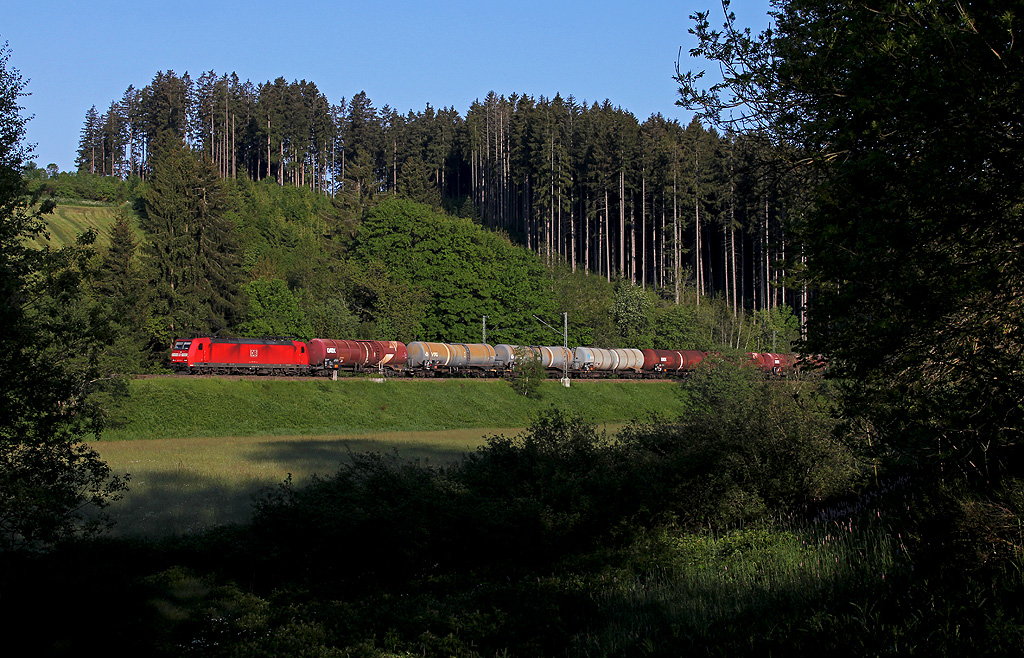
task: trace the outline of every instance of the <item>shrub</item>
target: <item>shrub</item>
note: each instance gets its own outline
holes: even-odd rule
[[[626,429],[621,438],[630,452],[629,461],[649,474],[639,479],[643,486],[640,495],[652,498],[645,507],[658,510],[658,498],[677,502],[665,510],[692,524],[726,524],[754,519],[766,514],[792,510],[846,491],[859,473],[855,453],[840,440],[828,400],[805,382],[767,381],[756,370],[716,360],[697,370],[684,385],[694,403],[687,415],[674,422],[657,421],[638,424]]]
[[[540,384],[546,377],[546,372],[539,357],[531,350],[527,348],[518,348],[516,352],[515,359],[516,367],[508,381],[510,385],[518,394],[535,399],[540,398]]]

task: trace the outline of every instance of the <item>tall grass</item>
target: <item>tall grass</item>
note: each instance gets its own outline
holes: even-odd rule
[[[843,523],[783,524],[779,523],[721,533],[674,534],[663,531],[637,547],[639,569],[604,574],[581,585],[596,607],[595,632],[582,634],[573,640],[582,655],[631,655],[669,646],[715,647],[715,652],[748,652],[759,649],[822,643],[811,635],[861,623],[870,631],[873,601],[889,588],[885,581],[906,565],[905,546],[882,526],[849,520]],[[861,643],[857,638],[847,638],[850,648]]]

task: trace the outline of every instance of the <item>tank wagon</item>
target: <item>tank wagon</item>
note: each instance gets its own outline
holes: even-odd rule
[[[695,368],[698,364],[706,358],[707,353],[695,350],[660,350],[648,349],[642,351],[644,359],[642,369],[647,372],[664,373],[677,373]]]
[[[609,349],[585,347],[578,347],[573,350],[572,370],[583,373],[610,373],[617,372],[621,374],[642,373],[644,359],[642,351],[637,349]]]
[[[368,370],[388,370],[397,371],[403,369],[407,360],[407,348],[402,342],[393,341],[313,339],[308,345],[310,367],[317,371],[349,370],[354,372]]]
[[[496,349],[488,344],[452,344],[416,341],[409,343],[407,365],[413,372],[422,374],[439,372],[449,374],[467,373],[481,375],[495,371]]]
[[[798,363],[798,359],[795,355],[774,353],[748,353],[748,356],[755,366],[768,373],[776,374],[780,374],[794,370]]]

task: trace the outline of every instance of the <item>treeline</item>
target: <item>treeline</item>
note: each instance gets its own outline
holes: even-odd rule
[[[535,251],[549,265],[557,262],[660,291],[662,296],[678,303],[688,290],[698,304],[702,297],[721,296],[738,316],[743,309],[803,308],[802,291],[787,290],[782,265],[788,247],[785,234],[786,195],[774,179],[757,170],[762,145],[753,135],[719,134],[695,121],[685,127],[658,114],[641,122],[629,112],[608,103],[580,103],[575,98],[488,95],[461,115],[453,107],[402,114],[387,105],[377,109],[364,92],[332,104],[312,82],[277,80],[259,84],[210,71],[196,78],[162,71],[142,90],[132,86],[102,114],[91,107],[82,128],[77,164],[79,171],[126,179],[151,177],[155,139],[167,129],[212,161],[220,178],[263,180],[307,188],[352,204],[365,204],[381,194],[395,194],[477,220]]]

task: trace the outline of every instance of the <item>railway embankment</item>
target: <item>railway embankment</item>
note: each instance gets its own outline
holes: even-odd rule
[[[130,381],[128,396],[111,404],[107,411],[108,422],[102,440],[125,440],[196,437],[345,434],[386,431],[432,431],[453,429],[526,426],[539,412],[553,408],[573,413],[592,423],[621,423],[656,415],[671,419],[686,411],[687,396],[678,383],[638,381],[574,381],[568,389],[553,380],[542,382],[538,397],[530,398],[517,394],[507,382],[499,380],[451,379],[445,380],[377,380],[359,377],[331,379],[155,377]]]

